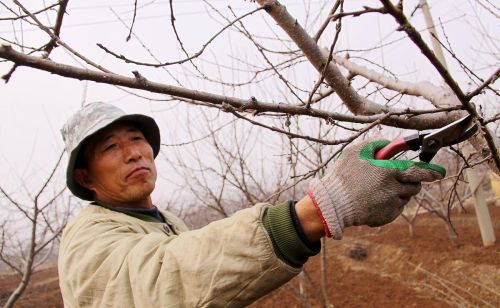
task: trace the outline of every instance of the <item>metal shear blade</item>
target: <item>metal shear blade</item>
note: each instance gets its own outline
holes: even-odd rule
[[[440,148],[456,144],[466,140],[471,137],[477,132],[478,128],[475,124],[471,126],[473,118],[469,115],[449,124],[444,127],[426,135],[422,141],[420,159],[423,161],[429,162],[434,156]]]
[[[437,130],[429,133],[420,133],[394,140],[385,147],[379,150],[375,155],[375,159],[389,159],[397,154],[407,150],[421,150],[419,157],[421,161],[430,162],[435,155],[441,148],[459,143],[466,140],[471,137],[477,132],[478,128],[476,124],[473,124],[473,119],[471,115],[468,115]]]

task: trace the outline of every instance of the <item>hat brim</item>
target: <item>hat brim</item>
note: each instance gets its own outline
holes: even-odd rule
[[[152,148],[155,159],[158,154],[160,149],[160,133],[159,128],[154,119],[148,116],[139,114],[129,114],[116,118],[101,126],[94,132],[89,133],[73,150],[70,155],[66,173],[66,178],[67,186],[74,195],[84,200],[95,201],[92,192],[82,186],[75,181],[73,175],[75,164],[82,146],[85,142],[87,140],[110,125],[119,122],[131,122],[137,125]]]

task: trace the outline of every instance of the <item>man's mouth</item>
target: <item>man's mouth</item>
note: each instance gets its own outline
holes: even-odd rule
[[[126,179],[146,173],[150,171],[150,169],[146,167],[139,167],[134,169],[126,175]]]

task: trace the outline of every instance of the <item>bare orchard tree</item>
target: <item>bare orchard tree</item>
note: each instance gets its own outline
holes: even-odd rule
[[[500,158],[494,139],[500,121],[496,83],[500,73],[495,35],[484,30],[486,20],[497,20],[498,8],[484,0],[469,1],[465,5],[476,14],[448,16],[444,13],[435,14],[439,23],[432,40],[443,48],[451,68],[446,67],[428,40],[422,1],[400,1],[396,4],[388,0],[374,1],[303,1],[298,9],[287,2],[288,7],[275,0],[241,1],[190,1],[190,12],[184,11],[183,1],[129,1],[128,6],[111,2],[92,6],[66,0],[37,1],[1,0],[0,28],[10,30],[0,32],[0,66],[6,83],[26,72],[20,68],[27,67],[64,77],[68,80],[90,81],[116,87],[142,101],[154,101],[165,106],[182,104],[190,114],[194,104],[203,110],[200,117],[210,126],[201,126],[193,116],[189,122],[188,143],[175,147],[164,145],[162,152],[177,172],[176,183],[195,198],[194,203],[203,205],[222,218],[237,209],[258,202],[296,197],[304,187],[304,180],[321,173],[329,162],[346,146],[357,139],[376,134],[380,127],[398,128],[384,134],[404,134],[401,129],[421,130],[439,128],[467,114],[472,114],[481,131],[472,142],[481,156],[459,166],[467,166],[486,161],[499,172]],[[41,254],[46,241],[59,232],[66,218],[61,216],[58,224],[45,233],[50,235],[28,251],[25,264],[15,266],[24,277],[15,296],[19,296],[26,286],[36,260],[35,253]],[[36,201],[31,211],[22,212],[32,222],[40,222],[41,209],[47,210],[51,207]],[[442,184],[441,188],[429,188],[442,191],[447,200],[439,204],[453,206],[452,184]],[[455,23],[465,24],[474,40],[451,34]],[[90,9],[100,16],[109,11],[105,24],[91,19]],[[328,307],[327,280],[323,279],[323,304]],[[165,12],[163,23],[147,23]],[[4,191],[12,205],[18,203],[9,191]],[[221,122],[213,125],[207,120],[220,115]],[[38,237],[41,225],[34,223],[32,229]],[[204,12],[193,16],[193,7]],[[454,183],[460,175],[447,181]]]
[[[176,10],[181,4],[171,0],[161,9],[168,13],[169,29],[156,29],[158,36],[169,35],[180,56],[169,60],[159,56],[158,46],[147,42],[145,35],[151,35],[152,30],[140,26],[140,15],[151,11],[152,3],[129,2],[132,9],[121,13],[112,9],[116,21],[123,25],[123,41],[134,44],[139,52],[108,41],[97,33],[88,38],[99,49],[78,48],[74,37],[63,37],[70,30],[64,26],[67,19],[81,16],[69,0],[63,0],[44,5],[40,3],[29,5],[13,0],[13,3],[0,2],[8,12],[2,21],[13,25],[12,32],[1,36],[0,57],[13,64],[3,77],[6,82],[15,76],[16,69],[25,66],[73,79],[92,81],[120,87],[128,91],[136,89],[167,96],[172,100],[215,108],[268,127],[270,117],[286,118],[292,116],[323,119],[330,125],[340,127],[337,135],[317,140],[306,131],[304,135],[271,129],[291,137],[312,140],[327,145],[347,144],[379,125],[421,130],[440,127],[467,114],[472,114],[481,131],[474,141],[477,149],[488,149],[481,154],[498,170],[500,159],[490,124],[499,120],[498,108],[489,105],[487,100],[497,100],[498,92],[494,85],[500,73],[495,38],[477,28],[481,46],[490,46],[481,56],[483,70],[470,68],[479,57],[469,57],[454,51],[457,44],[465,44],[461,36],[457,41],[449,40],[446,20],[441,21],[441,31],[447,40],[439,42],[456,68],[450,71],[437,57],[419,30],[422,26],[421,1],[401,1],[395,4],[388,0],[362,3],[320,1],[313,11],[307,2],[297,18],[277,0],[258,0],[256,4],[241,1],[245,12],[237,15],[235,8],[218,6],[210,1],[199,1],[211,18],[220,24],[220,28],[197,43],[201,49],[191,49],[193,33],[204,34],[209,31],[198,31],[205,25],[196,25],[196,31],[180,24],[187,19]],[[395,44],[402,45],[405,57],[418,60],[417,71],[425,67],[434,74],[433,80],[404,80],[405,72],[397,74],[406,63],[393,55],[390,60],[400,67],[380,59],[379,55]],[[361,28],[364,38],[379,37],[374,26],[374,17],[383,18],[391,32],[375,46],[340,46],[340,41],[349,40],[347,29]],[[482,17],[467,17],[466,23],[481,23],[487,18],[497,18],[496,7],[487,2],[469,3],[475,12],[480,12]],[[202,91],[189,85],[199,81],[205,82],[210,90]],[[152,75],[163,74],[165,82],[155,81]],[[31,32],[29,37],[21,35],[28,28]],[[68,53],[72,61],[61,54]],[[120,73],[128,70],[133,75]],[[82,20],[72,19],[76,24]],[[49,38],[41,43],[43,37]]]
[[[451,240],[457,247],[458,243],[458,237],[453,226],[451,218],[451,211],[457,206],[461,206],[465,199],[471,196],[466,193],[466,184],[463,173],[464,169],[468,167],[467,161],[455,153],[459,151],[454,149],[455,152],[449,150],[443,150],[436,157],[435,161],[445,167],[447,171],[447,178],[433,183],[424,185],[423,191],[417,196],[413,198],[405,208],[401,216],[403,221],[407,223],[410,237],[414,236],[416,231],[415,229],[418,217],[422,210],[432,213],[436,215],[445,222]]]
[[[216,215],[207,215],[208,221],[200,224],[205,224],[212,220],[227,217],[236,211],[250,206],[260,202],[269,202],[274,203],[278,200],[291,199],[295,185],[289,185],[288,180],[291,176],[290,155],[283,152],[284,142],[288,142],[288,138],[284,139],[277,136],[267,136],[255,126],[244,122],[236,121],[226,114],[220,114],[214,119],[209,119],[201,109],[196,130],[188,124],[186,135],[191,141],[187,142],[175,142],[175,137],[169,138],[172,142],[163,144],[163,157],[169,165],[172,171],[168,172],[172,185],[185,195],[186,200],[183,209],[184,216],[192,212],[200,212],[200,208],[208,208]],[[186,123],[190,122],[188,118],[192,117],[196,110],[189,110],[186,115]],[[265,138],[269,146],[263,148],[261,144]]]
[[[430,185],[425,183],[421,192],[413,198],[417,209],[421,208],[435,215],[443,221],[446,227],[451,243],[456,247],[460,245],[459,236],[452,222],[452,211],[465,211],[464,204],[467,199],[471,197],[472,193],[468,187],[464,174],[465,169],[475,165],[480,165],[485,161],[477,154],[469,160],[456,155],[450,151],[441,151],[441,154],[438,158],[438,162],[446,167],[448,173],[446,178]],[[488,175],[488,170],[484,168],[481,176],[485,179]],[[413,217],[413,225],[416,218],[417,217]]]
[[[52,257],[57,249],[58,239],[69,217],[71,200],[64,198],[65,185],[58,184],[54,179],[61,161],[62,152],[57,162],[40,187],[34,192],[29,191],[29,186],[22,183],[22,190],[26,190],[26,196],[21,196],[18,189],[9,190],[0,186],[0,196],[3,196],[3,209],[8,215],[3,214],[0,233],[0,263],[4,264],[18,275],[20,280],[18,286],[10,295],[3,307],[12,307],[22,295],[29,283],[32,275],[38,267]]]
[[[289,3],[289,8],[275,0],[242,1],[236,2],[203,0],[190,2],[190,7],[205,10],[197,15],[186,13],[182,1],[130,1],[128,8],[110,3],[94,7],[63,0],[36,2],[0,1],[3,8],[0,23],[7,31],[0,32],[0,57],[6,83],[25,71],[19,68],[27,67],[64,77],[68,80],[92,81],[118,88],[143,101],[153,101],[166,106],[177,104],[202,107],[207,118],[222,114],[231,131],[222,137],[218,126],[209,127],[204,134],[192,135],[188,151],[173,157],[174,147],[168,147],[166,156],[179,173],[181,186],[188,189],[198,201],[221,216],[228,216],[237,204],[243,207],[258,201],[275,201],[280,196],[298,191],[304,180],[323,171],[325,167],[345,146],[359,138],[375,134],[380,127],[394,127],[390,134],[403,134],[402,129],[424,130],[441,127],[467,114],[472,114],[481,131],[472,142],[481,157],[463,166],[486,161],[499,172],[500,158],[494,139],[498,131],[499,117],[497,80],[500,73],[495,35],[484,30],[486,20],[497,20],[498,8],[484,0],[469,1],[465,5],[476,14],[449,16],[442,12],[434,16],[439,21],[431,40],[441,46],[450,62],[449,69],[428,41],[422,1],[400,1],[396,4],[388,0],[374,1],[303,1],[298,10]],[[89,14],[82,14],[82,10],[94,9],[96,15],[109,11],[113,22],[123,28],[111,27],[110,23],[88,22]],[[263,135],[268,130],[279,140],[279,154],[266,148],[270,145],[251,138]],[[264,166],[269,157],[284,161],[271,178],[254,166]],[[451,34],[455,23],[466,24],[471,40]],[[146,22],[157,12],[165,13],[163,22],[152,26]],[[248,156],[251,149],[268,151],[257,159]],[[252,125],[245,135],[238,131],[240,123]],[[197,147],[199,138],[210,143],[210,148]],[[188,125],[199,128],[195,118]]]
[[[421,208],[421,204],[417,202],[415,202],[415,199],[411,199],[413,200],[410,200],[409,204],[405,206],[404,210],[401,216],[408,226],[409,235],[410,237],[414,237],[415,233],[415,227],[418,215]]]
[[[298,184],[294,181],[316,166],[321,165],[324,157],[328,157],[340,146],[324,147],[318,146],[317,142],[307,140],[288,138],[289,134],[303,134],[301,119],[295,117],[283,122],[276,120],[272,129],[284,131],[288,134],[269,135],[248,121],[237,121],[232,117],[224,113],[209,116],[199,108],[192,107],[181,122],[190,123],[196,118],[199,126],[186,125],[185,132],[178,127],[166,138],[171,142],[163,144],[163,157],[169,164],[167,174],[179,191],[185,193],[185,200],[180,202],[183,206],[180,215],[192,226],[200,227],[213,220],[227,217],[237,210],[248,207],[258,202],[266,202],[274,203],[286,200],[298,200],[305,195],[305,183]],[[321,254],[321,293],[311,295],[305,286],[309,285],[306,269],[299,276],[298,281],[293,281],[288,284],[289,289],[301,300],[303,306],[310,306],[310,299],[316,297],[322,301],[324,307],[330,307],[327,280],[327,267],[326,246],[324,242]],[[318,122],[316,127],[309,127],[311,136],[320,139],[331,133],[335,127]],[[179,136],[184,136],[188,141],[182,141]]]

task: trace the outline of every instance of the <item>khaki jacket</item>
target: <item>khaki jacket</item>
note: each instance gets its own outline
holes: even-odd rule
[[[171,228],[165,227],[164,223],[146,221],[90,203],[64,230],[59,253],[59,269],[60,285],[65,307],[240,307],[245,306],[288,281],[301,271],[286,264],[276,256],[269,237],[261,222],[261,213],[266,204],[261,204],[235,213],[232,217],[214,222],[198,230],[189,231],[183,222],[172,214],[162,211]]]

